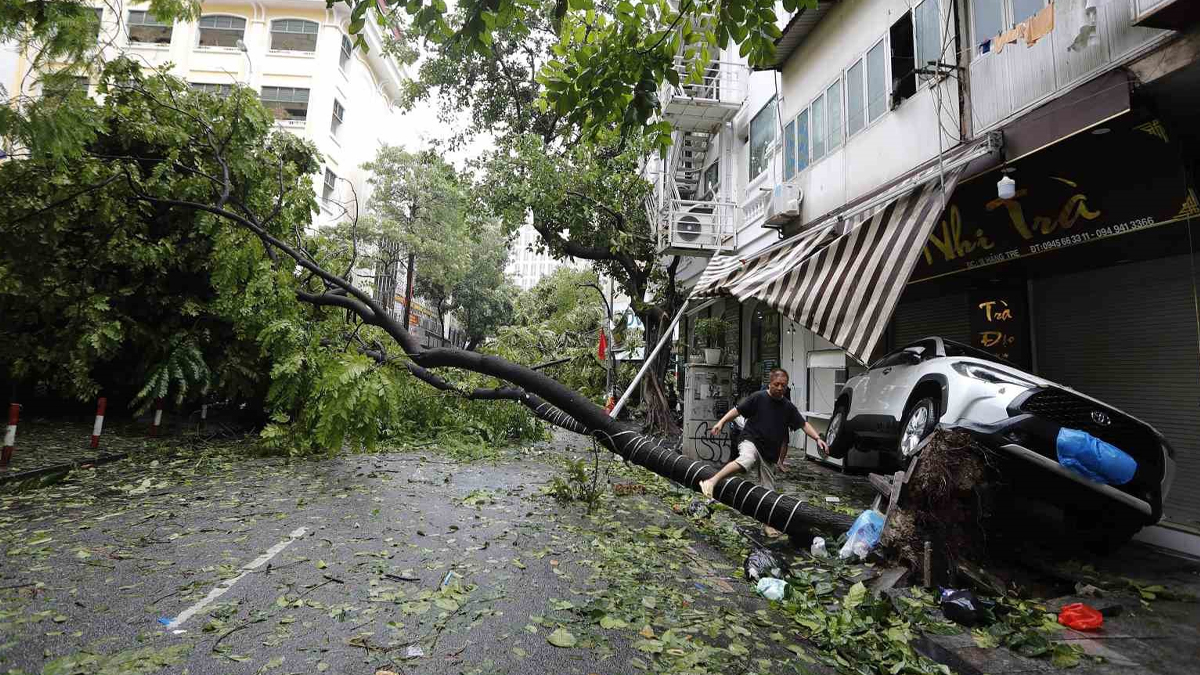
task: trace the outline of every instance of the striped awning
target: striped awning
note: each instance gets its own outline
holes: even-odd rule
[[[889,201],[851,217],[835,229],[832,222],[819,221],[792,242],[747,259],[717,257],[712,260],[692,293],[692,297],[730,296],[744,302],[752,298],[767,305],[843,349],[859,362],[867,362],[886,326],[933,227],[964,169],[960,167],[945,172],[943,180],[926,181]]]

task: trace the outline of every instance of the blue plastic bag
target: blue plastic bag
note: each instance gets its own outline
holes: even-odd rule
[[[846,541],[839,553],[839,558],[846,559],[856,554],[859,558],[865,558],[869,551],[877,545],[881,537],[884,521],[884,515],[872,509],[867,509],[859,515],[848,532]]]
[[[1090,480],[1111,485],[1123,485],[1133,479],[1137,469],[1137,462],[1130,455],[1118,448],[1083,431],[1064,427],[1059,430],[1056,442],[1059,463]]]

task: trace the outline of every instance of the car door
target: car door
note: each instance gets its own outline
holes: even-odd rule
[[[862,375],[860,384],[855,388],[851,406],[852,410],[850,416],[855,433],[870,435],[882,433],[886,416],[885,412],[887,405],[883,392],[894,370],[906,357],[902,349],[885,356],[875,363]]]
[[[866,396],[860,411],[868,415],[862,421],[865,428],[860,432],[875,435],[890,435],[894,433],[904,412],[908,396],[920,375],[920,365],[924,358],[931,357],[936,354],[936,343],[932,340],[925,340],[910,345],[889,355],[873,366],[864,392]]]

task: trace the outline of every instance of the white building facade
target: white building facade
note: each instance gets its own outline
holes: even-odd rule
[[[521,226],[515,235],[506,266],[505,273],[522,291],[531,289],[544,277],[550,274],[560,267],[566,266],[580,268],[587,266],[579,261],[564,261],[556,259],[548,254],[537,250],[540,240],[540,236],[532,225],[526,224]]]
[[[322,209],[314,218],[314,225],[327,224],[356,213],[356,203],[366,203],[367,180],[361,165],[372,159],[382,143],[405,144],[401,114],[395,107],[405,73],[395,61],[383,56],[380,27],[368,20],[362,33],[370,50],[353,49],[348,7],[340,3],[329,10],[323,0],[258,0],[251,2],[204,2],[198,22],[163,22],[148,11],[148,3],[116,1],[94,3],[99,21],[97,38],[104,60],[124,54],[153,68],[171,64],[170,72],[195,87],[218,93],[238,84],[258,91],[264,104],[275,113],[281,127],[312,141],[324,157],[321,173],[313,178]],[[37,94],[39,85],[27,59],[18,54],[3,84],[12,96]]]
[[[685,286],[696,287],[708,265],[738,269],[809,240],[842,241],[862,223],[919,191],[936,196],[911,258],[886,268],[899,270],[891,299],[878,303],[878,336],[869,355],[851,349],[849,323],[860,319],[887,278],[871,277],[872,264],[847,246],[821,266],[800,255],[788,263],[808,276],[779,276],[781,289],[771,299],[714,294],[692,301],[684,326],[693,353],[692,325],[699,318],[722,317],[728,327],[719,344],[740,385],[733,397],[757,389],[773,365],[790,370],[793,402],[820,428],[838,403],[842,384],[882,353],[931,334],[990,349],[1030,371],[1074,387],[1154,424],[1174,446],[1180,475],[1164,507],[1163,526],[1142,532],[1174,547],[1197,547],[1200,526],[1200,418],[1200,344],[1195,267],[1200,206],[1188,174],[1195,171],[1200,89],[1200,4],[1171,0],[824,0],[790,15],[778,7],[777,63],[753,72],[731,52],[702,68],[705,79],[663,89],[663,114],[678,130],[667,163],[656,167],[657,199],[650,205],[663,253],[690,256],[680,272]],[[1003,353],[974,310],[994,295],[1011,301],[1025,319],[1005,334]],[[821,311],[793,312],[779,298],[816,289]],[[1014,197],[999,198],[997,182],[1003,175],[1016,182]],[[847,461],[869,467],[873,457],[853,452]],[[850,287],[858,294],[839,304]],[[1179,545],[1178,532],[1193,538]]]

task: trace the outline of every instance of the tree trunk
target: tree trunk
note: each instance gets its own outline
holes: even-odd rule
[[[413,292],[415,261],[415,254],[409,253],[407,261],[406,286],[405,293],[406,300],[405,300],[403,316],[403,326],[406,333],[410,325],[411,309],[413,298]]]
[[[662,386],[662,382],[671,353],[671,345],[666,345],[655,359],[642,382],[642,399],[645,405],[646,415],[646,428],[648,432],[657,435],[679,435],[679,427],[675,423],[673,414]],[[644,337],[643,356],[648,358],[669,324],[670,317],[659,317],[659,312],[648,312],[638,315],[646,328]]]
[[[626,459],[698,492],[700,481],[714,476],[718,469],[707,462],[689,459],[661,441],[638,432],[631,426],[612,419],[604,409],[594,404],[581,394],[536,371],[494,356],[449,349],[433,349],[413,356],[413,360],[422,367],[456,367],[491,376],[514,384],[525,392],[520,400],[539,417],[565,429],[592,436],[611,451]],[[802,539],[815,528],[836,533],[845,532],[853,522],[853,517],[808,505],[793,497],[781,494],[738,477],[729,477],[716,487],[714,495],[721,502],[753,518]]]

